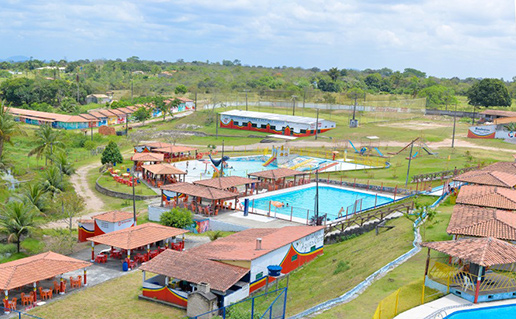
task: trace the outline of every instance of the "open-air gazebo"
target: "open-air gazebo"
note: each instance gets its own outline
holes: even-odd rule
[[[444,293],[452,293],[473,303],[516,298],[516,281],[513,267],[516,260],[516,245],[491,237],[485,238],[475,238],[447,241],[422,243],[421,246],[428,248],[425,272],[425,280],[422,298],[424,298],[424,287],[426,286]],[[430,250],[438,251],[441,255],[431,258]]]
[[[254,177],[262,182],[261,186],[269,190],[273,190],[281,188],[290,187],[305,182],[304,176],[309,175],[309,173],[299,171],[285,168],[277,168],[279,169],[266,170],[258,172],[248,174],[249,177]],[[303,180],[296,183],[297,176],[303,176]],[[293,176],[293,180],[287,183],[287,178],[292,178]]]
[[[187,183],[176,183],[173,184],[161,186],[162,194],[161,206],[163,207],[165,203],[167,206],[171,205],[174,207],[178,206],[181,207],[190,208],[194,213],[209,214],[216,214],[219,208],[223,208],[223,201],[234,199],[236,208],[238,194],[224,190]],[[203,200],[209,201],[210,205],[203,204]],[[189,204],[188,199],[189,195],[193,199]],[[229,208],[233,207],[231,202]],[[183,199],[181,204],[179,199]]]
[[[141,171],[141,168],[145,163],[156,164],[160,163],[164,161],[164,155],[160,153],[147,152],[144,152],[140,153],[135,153],[131,158],[131,159],[134,163],[135,168],[137,171]]]
[[[130,268],[137,261],[143,262],[148,260],[157,255],[168,247],[170,239],[174,239],[178,236],[188,232],[187,230],[164,226],[154,223],[146,223],[141,225],[120,230],[101,235],[88,238],[87,240],[92,242],[92,250],[91,261],[99,260],[104,262],[108,258],[102,253],[95,257],[95,244],[103,244],[111,247],[110,256],[114,258],[121,258],[125,250],[128,258],[126,259],[130,264]],[[163,249],[159,248],[151,253],[150,248],[151,244],[165,241],[165,246]],[[131,258],[131,250],[145,250],[146,247],[147,252],[144,255],[136,254],[134,262]],[[184,249],[184,240],[172,243],[172,248],[181,250]],[[121,249],[116,250],[115,248]]]
[[[162,185],[168,184],[172,184],[178,182],[185,181],[186,173],[170,164],[154,164],[150,165],[142,165],[142,172],[143,178],[154,186],[160,187]]]
[[[165,161],[170,162],[178,161],[182,160],[191,159],[195,159],[195,156],[192,156],[191,152],[197,151],[197,148],[190,147],[186,146],[169,145],[162,147],[153,149],[153,152],[163,153],[165,157]]]
[[[224,176],[224,177],[209,179],[201,180],[193,182],[195,185],[199,185],[209,187],[225,190],[227,190],[232,192],[239,193],[238,186],[245,186],[245,190],[242,195],[247,197],[249,188],[251,184],[251,193],[253,192],[254,186],[253,184],[256,184],[257,180],[238,176]]]
[[[72,278],[72,285],[79,287],[83,278],[84,285],[87,285],[86,269],[91,263],[49,251],[40,254],[1,264],[0,265],[0,288],[4,293],[4,310],[16,309],[17,299],[20,299],[20,303],[31,305],[37,301],[37,293],[40,292],[40,298],[52,298],[52,293],[65,293],[66,285],[62,275],[69,272],[84,269],[84,277]],[[22,292],[21,297],[9,300],[9,292],[19,287]],[[60,283],[58,285],[57,280],[52,283],[50,280],[59,276]]]

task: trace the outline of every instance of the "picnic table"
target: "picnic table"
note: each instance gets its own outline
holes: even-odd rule
[[[80,275],[76,278],[70,277],[70,287],[73,288],[80,288],[81,286],[82,276]]]
[[[112,250],[110,253],[110,257],[113,258],[121,259],[122,257],[122,252],[119,250]]]
[[[150,259],[151,259],[157,256],[160,252],[159,250],[153,250],[151,251],[150,252],[150,257],[149,255]]]
[[[98,263],[106,263],[107,261],[107,255],[103,254],[98,254],[95,259],[95,262]]]

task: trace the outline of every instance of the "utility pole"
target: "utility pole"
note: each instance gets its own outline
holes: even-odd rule
[[[454,148],[454,143],[456,127],[456,118],[457,106],[457,102],[455,105],[454,117],[452,118],[454,118],[453,129],[452,139],[452,143],[451,147]]]
[[[91,141],[93,141],[93,122],[90,122],[89,125],[90,125],[91,135]]]
[[[355,93],[354,100],[353,116],[353,120],[355,120],[356,111],[357,101],[358,95],[359,94]]]
[[[248,111],[248,94],[249,90],[247,89],[243,90],[245,91],[246,99],[246,111]]]
[[[409,158],[407,173],[406,178],[405,187],[407,187],[408,183],[410,168],[412,156],[413,147],[414,141],[411,143],[411,145]]]
[[[216,113],[216,124],[215,122],[216,126],[216,139],[218,139],[218,135],[219,121],[219,113]]]
[[[136,224],[137,219],[136,214],[135,195],[135,180],[136,182],[135,173],[135,166],[133,163],[132,174],[133,177],[132,181],[132,185],[133,203],[133,215],[134,223]]]
[[[304,116],[305,103],[306,97],[306,88],[303,93],[303,104],[302,115]]]
[[[197,91],[196,89],[195,96],[195,104],[194,111],[197,111]]]
[[[315,140],[317,140],[318,136],[318,132],[319,116],[319,110],[317,107],[317,112],[316,125]]]
[[[292,114],[294,117],[295,113],[295,106],[296,98],[299,96],[293,95],[292,96],[293,102],[293,107]]]
[[[318,226],[319,224],[319,190],[318,171],[317,169],[315,173],[316,179],[316,186],[315,205],[314,210],[315,220],[315,225]]]
[[[222,142],[222,152],[221,163],[221,167],[219,175],[219,180],[222,175],[223,175],[224,167],[224,140]]]

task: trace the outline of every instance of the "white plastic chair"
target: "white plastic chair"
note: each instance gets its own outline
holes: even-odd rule
[[[465,275],[463,278],[463,283],[462,287],[465,291],[471,288],[471,290],[475,290],[475,287],[472,282],[469,276]]]

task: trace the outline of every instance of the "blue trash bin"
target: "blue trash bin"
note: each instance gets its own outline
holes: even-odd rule
[[[128,271],[128,264],[125,260],[122,265],[124,266],[122,267],[124,272]]]

